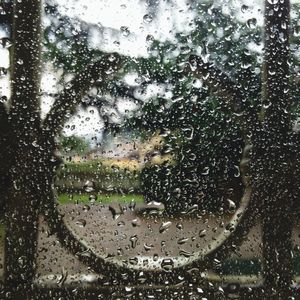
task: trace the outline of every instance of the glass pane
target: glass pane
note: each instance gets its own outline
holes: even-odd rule
[[[124,285],[129,298],[133,288],[151,284],[166,287],[188,286],[194,291],[183,290],[183,297],[234,297],[253,293],[247,286],[265,285],[259,293],[293,296],[291,287],[298,274],[299,247],[297,217],[299,154],[298,94],[299,24],[298,2],[278,1],[193,1],[187,0],[155,1],[151,0],[127,1],[44,0],[29,7],[24,1],[4,1],[0,5],[0,28],[1,42],[0,77],[1,83],[0,124],[0,175],[2,215],[0,230],[0,268],[6,281],[2,294],[11,299],[31,288],[32,281],[40,288],[80,287],[92,282],[103,286]],[[22,282],[15,292],[12,288],[14,282]]]

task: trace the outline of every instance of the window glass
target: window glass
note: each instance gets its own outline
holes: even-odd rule
[[[39,284],[58,287],[68,284],[105,283],[112,286],[118,280],[130,285],[157,283],[167,286],[207,279],[218,296],[224,294],[223,285],[233,284],[233,295],[237,286],[265,284],[281,291],[297,279],[299,271],[298,195],[299,161],[299,87],[299,2],[292,2],[289,14],[289,1],[195,1],[187,0],[155,1],[151,0],[127,1],[43,0],[41,11],[28,8],[22,1],[3,1],[0,6],[0,32],[2,45],[0,59],[0,114],[1,120],[0,141],[4,146],[0,153],[0,203],[3,207],[0,237],[2,246],[0,265],[5,277],[9,272],[9,264],[18,264],[22,271],[30,265],[30,247],[36,250],[37,256],[33,279]],[[26,241],[26,233],[33,235],[28,240],[37,240],[37,245]],[[16,249],[16,258],[9,254],[10,249]],[[205,292],[200,288],[197,293],[206,298]],[[28,15],[34,19],[31,25]]]

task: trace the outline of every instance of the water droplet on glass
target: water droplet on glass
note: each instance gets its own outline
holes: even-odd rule
[[[132,221],[132,226],[134,227],[141,226],[141,220],[138,218],[134,219]]]
[[[151,250],[154,246],[151,244],[149,244],[145,243],[144,245],[144,249],[147,251]]]
[[[18,181],[16,180],[13,181],[13,186],[15,190],[20,190],[21,188],[19,185]]]
[[[177,242],[179,245],[184,244],[190,239],[188,238],[182,237],[184,238],[179,238]]]
[[[257,19],[255,18],[250,18],[252,19],[248,19],[246,23],[246,24],[248,28],[253,29],[256,27],[257,23]]]
[[[90,210],[90,206],[88,205],[84,205],[83,207],[83,211],[86,212]]]
[[[179,255],[181,256],[188,257],[186,258],[193,256],[193,253],[183,249],[182,248],[179,252]]]
[[[89,193],[93,191],[94,191],[95,185],[95,183],[93,181],[87,180],[84,185],[84,190]]]
[[[181,223],[177,223],[176,226],[177,229],[182,230],[183,230],[183,225]]]
[[[118,219],[120,215],[124,213],[124,210],[121,204],[116,201],[112,202],[109,206],[109,211],[111,212],[114,219]]]
[[[172,224],[172,222],[170,221],[166,221],[168,222],[163,222],[160,227],[159,229],[159,233],[162,233],[166,231]]]
[[[202,229],[204,230],[200,230],[199,233],[199,237],[201,238],[205,237],[207,232],[206,229]]]
[[[204,171],[200,174],[205,176],[209,174],[210,168],[209,167],[206,167],[202,170]]]
[[[10,39],[6,37],[2,37],[4,38],[1,38],[1,43],[3,48],[7,48],[11,47],[12,43]]]
[[[163,270],[167,272],[171,272],[174,266],[174,263],[172,259],[163,259],[161,263],[161,266]]]
[[[138,263],[138,258],[136,257],[132,258],[130,258],[129,261],[130,264],[133,265],[137,265]]]
[[[146,23],[151,23],[153,19],[153,16],[150,14],[146,14],[145,16],[144,14],[143,21]]]
[[[247,5],[242,5],[241,8],[242,13],[246,12],[249,8]]]
[[[1,67],[0,70],[0,76],[4,76],[7,75],[7,69],[3,67]]]
[[[131,211],[135,211],[134,210],[136,206],[136,204],[135,200],[132,199],[129,205],[130,206],[128,206]]]
[[[240,177],[240,167],[238,166],[234,166],[235,170],[234,171],[234,176],[236,177]]]
[[[77,220],[75,223],[78,227],[85,227],[86,225],[86,221],[87,220],[81,219]]]
[[[146,40],[147,43],[149,44],[153,43],[154,39],[155,38],[151,35],[147,35]]]
[[[124,26],[121,26],[120,29],[122,33],[122,35],[126,37],[130,35],[130,31],[128,27]]]
[[[236,206],[235,202],[229,199],[227,199],[227,203],[228,207],[227,211],[230,213],[234,213],[236,210]]]
[[[25,256],[20,256],[18,259],[18,263],[20,267],[24,267],[25,266],[26,258]]]
[[[39,146],[37,141],[36,140],[32,142],[32,146],[36,148],[40,147]]]
[[[91,204],[94,204],[95,203],[97,199],[97,195],[89,195],[89,200]]]
[[[130,237],[131,247],[134,248],[136,247],[138,239],[137,235],[132,236]]]

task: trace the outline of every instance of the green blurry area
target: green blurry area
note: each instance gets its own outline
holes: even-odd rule
[[[58,200],[60,204],[88,203],[90,203],[91,199],[95,199],[96,202],[105,204],[106,203],[110,203],[114,201],[117,201],[121,203],[129,203],[134,201],[135,203],[143,202],[143,197],[142,195],[132,194],[123,195],[117,194],[92,194],[92,195],[87,193],[79,194],[80,193],[70,194],[65,193],[63,194],[59,194],[58,196]]]
[[[104,160],[98,159],[90,160],[79,162],[69,162],[64,164],[57,172],[55,185],[59,194],[72,193],[85,193],[85,188],[84,186],[85,182],[89,182],[93,184],[93,193],[114,194],[136,194],[139,190],[139,180],[140,172],[138,164],[134,161],[117,160],[109,159]]]

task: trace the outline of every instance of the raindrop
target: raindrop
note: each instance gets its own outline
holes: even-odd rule
[[[130,264],[133,265],[137,265],[138,263],[138,258],[136,257],[132,258],[130,258],[129,261]]]
[[[144,249],[147,251],[151,250],[154,246],[151,244],[149,244],[145,243],[144,245]]]
[[[257,23],[257,19],[255,18],[250,18],[252,19],[248,19],[246,23],[246,24],[248,28],[253,29],[256,27]]]
[[[177,229],[182,230],[183,230],[183,225],[181,223],[177,223],[176,226]]]
[[[234,166],[235,170],[234,175],[236,177],[240,177],[240,170],[239,166]]]
[[[111,212],[114,219],[118,219],[120,215],[124,213],[124,211],[120,203],[116,202],[112,202],[109,206],[109,211]]]
[[[32,142],[32,146],[36,148],[40,147],[39,146],[36,140]]]
[[[199,209],[198,204],[195,204],[189,207],[188,208],[186,212],[186,214],[190,214],[198,210]]]
[[[234,213],[236,210],[236,206],[235,202],[229,199],[227,199],[227,203],[228,207],[227,211],[230,213]]]
[[[135,211],[134,210],[136,206],[136,204],[135,200],[132,199],[129,205],[130,206],[128,206],[131,211]]]
[[[95,183],[92,181],[87,180],[84,185],[84,190],[89,193],[93,191],[94,191],[95,187]]]
[[[90,206],[88,205],[84,205],[83,207],[83,211],[86,212],[90,210]]]
[[[182,237],[184,238],[179,238],[177,242],[179,245],[185,244],[189,239],[190,238],[188,238]]]
[[[25,256],[20,256],[18,259],[18,263],[20,267],[24,267],[25,266],[26,258]]]
[[[134,227],[141,226],[141,220],[138,218],[134,219],[132,221],[132,226]]]
[[[95,203],[97,199],[97,195],[89,195],[89,200],[91,204],[94,204]]]
[[[136,247],[138,239],[137,235],[132,236],[130,237],[131,247],[134,248]]]
[[[18,185],[18,181],[16,180],[13,181],[13,186],[15,190],[19,190],[22,188]]]
[[[146,23],[151,23],[153,19],[153,16],[150,14],[146,14],[145,16],[144,14],[143,21]]]
[[[241,8],[242,13],[244,13],[250,8],[246,5],[242,5]]]
[[[207,232],[206,229],[202,229],[204,230],[200,230],[199,233],[199,237],[201,238],[205,237]]]
[[[149,44],[153,43],[154,39],[155,38],[151,35],[147,35],[146,40],[147,43]]]
[[[0,70],[0,76],[4,76],[7,75],[7,69],[3,67],[1,67]]]
[[[183,249],[182,248],[179,252],[180,257],[181,256],[185,256],[184,257],[188,258],[194,255],[193,254],[193,253]]]
[[[121,26],[120,29],[122,33],[122,35],[126,37],[130,35],[130,31],[128,27],[124,26]]]
[[[168,222],[163,222],[160,227],[159,229],[159,233],[162,233],[169,229],[172,223],[171,221],[166,221]]]
[[[163,270],[167,272],[171,272],[174,266],[174,263],[172,259],[163,259],[161,263],[161,266]]]
[[[78,219],[80,220],[77,220],[75,224],[79,227],[85,227],[87,222],[85,221],[87,220],[82,219]]]
[[[125,226],[125,222],[123,221],[121,221],[116,224],[121,227],[124,226]]]
[[[11,47],[12,43],[10,39],[6,37],[4,37],[0,39],[2,40],[1,41],[2,47],[7,48]]]
[[[208,175],[210,170],[209,167],[206,167],[202,170],[204,171],[200,174],[205,176]]]

